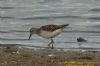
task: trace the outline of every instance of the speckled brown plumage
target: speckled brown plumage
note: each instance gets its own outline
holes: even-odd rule
[[[40,30],[49,31],[54,31],[58,29],[63,28],[69,25],[69,24],[60,25],[56,25],[50,24],[52,25],[48,25],[42,26],[41,25]]]

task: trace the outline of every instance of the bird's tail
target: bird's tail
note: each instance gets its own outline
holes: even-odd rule
[[[60,28],[64,28],[68,26],[70,24],[64,24],[60,26],[62,27]]]

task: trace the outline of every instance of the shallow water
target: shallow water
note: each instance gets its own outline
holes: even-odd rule
[[[66,24],[66,23],[70,24],[68,28],[64,29],[63,33],[58,36],[59,37],[54,38],[55,42],[54,46],[56,47],[65,48],[77,48],[79,47],[77,42],[76,39],[78,37],[82,37],[89,41],[86,43],[82,43],[82,48],[99,48],[100,46],[100,1],[98,0],[0,0],[0,44],[14,44],[29,45],[36,46],[47,47],[48,41],[50,40],[45,39],[35,35],[33,36],[32,36],[31,40],[27,40],[29,35],[29,32],[28,32],[31,27],[40,27],[41,25],[52,24]]]

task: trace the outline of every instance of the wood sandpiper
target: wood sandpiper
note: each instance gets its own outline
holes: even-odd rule
[[[41,28],[36,28],[32,27],[30,30],[30,35],[28,40],[30,40],[31,36],[34,34],[36,34],[44,38],[49,39],[52,41],[47,45],[50,47],[53,49],[54,47],[53,46],[54,42],[53,38],[60,34],[63,30],[63,29],[69,25],[70,24],[57,25],[49,24],[51,25],[46,25],[39,27]],[[51,45],[52,46],[50,46],[50,45]]]

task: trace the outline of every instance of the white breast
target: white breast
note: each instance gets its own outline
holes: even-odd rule
[[[58,35],[62,32],[62,29],[59,29],[52,32],[50,31],[41,31],[40,36],[44,37],[45,38],[49,38],[54,37]]]

